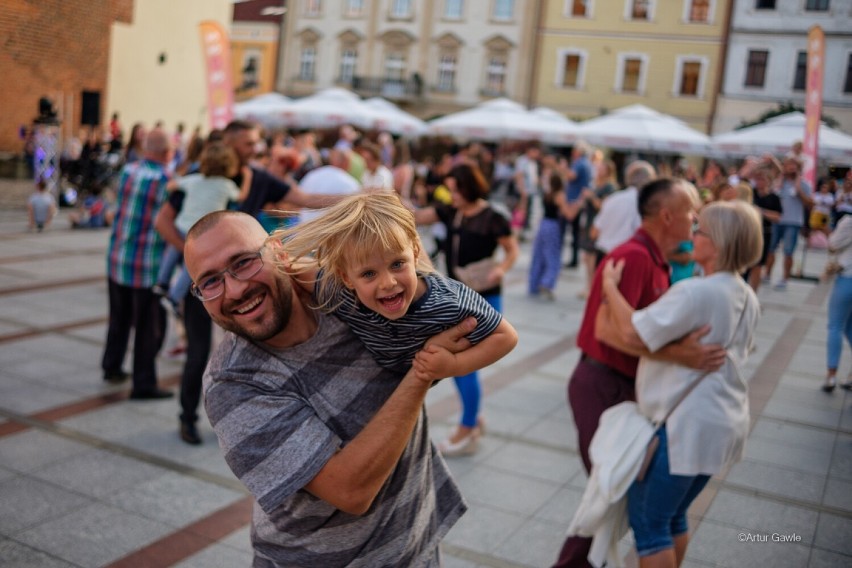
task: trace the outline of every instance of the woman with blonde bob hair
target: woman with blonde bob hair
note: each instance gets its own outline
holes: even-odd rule
[[[636,396],[640,413],[661,427],[657,434],[659,443],[644,479],[633,483],[627,493],[629,521],[634,533],[641,568],[680,566],[688,544],[687,509],[712,476],[741,459],[750,421],[746,378],[740,373],[752,347],[752,339],[759,317],[759,304],[756,296],[739,274],[758,260],[762,251],[763,237],[759,214],[751,205],[740,201],[712,203],[702,210],[694,237],[695,261],[704,268],[704,277],[681,280],[654,303],[635,312],[618,290],[623,264],[607,263],[603,270],[603,290],[606,300],[598,316],[600,340],[607,342],[607,337],[616,337],[640,358],[636,381]],[[705,325],[712,329],[702,341],[724,345],[728,353],[720,370],[705,373],[650,357],[661,347]]]
[[[276,268],[296,277],[306,291],[314,293],[320,309],[334,313],[350,326],[381,366],[404,373],[412,367],[420,380],[435,380],[474,371],[497,361],[514,348],[518,337],[513,327],[477,293],[460,283],[437,274],[423,251],[413,215],[393,192],[352,195],[327,209],[317,218],[292,228],[275,231],[269,239],[281,252],[276,258]],[[430,337],[471,317],[476,318],[476,326],[466,337],[473,347],[455,354],[435,345],[424,345]]]

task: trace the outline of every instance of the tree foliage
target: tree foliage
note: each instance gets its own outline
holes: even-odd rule
[[[779,103],[777,107],[768,110],[764,112],[756,119],[752,121],[743,121],[735,130],[741,129],[763,123],[774,117],[798,111],[804,113],[804,108],[796,105],[792,101],[788,101],[783,103]],[[835,119],[822,113],[821,119],[826,125],[832,128],[839,128],[839,122]]]

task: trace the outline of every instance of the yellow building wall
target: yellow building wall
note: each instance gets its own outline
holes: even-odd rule
[[[545,13],[539,61],[540,66],[536,88],[536,104],[551,107],[574,119],[590,118],[626,105],[639,103],[686,121],[690,126],[706,133],[717,86],[725,20],[728,8],[728,1],[717,0],[711,24],[688,24],[683,21],[683,1],[658,0],[653,22],[637,22],[624,19],[624,1],[598,0],[594,2],[592,18],[564,17],[563,10],[566,2],[550,0]],[[645,87],[641,93],[621,93],[616,91],[618,63],[620,53],[643,54],[647,59]],[[676,82],[679,56],[702,58],[705,62],[703,87],[698,97],[680,95]],[[557,84],[560,50],[577,50],[586,54],[582,88],[567,88]]]
[[[198,25],[203,20],[213,20],[229,30],[233,4],[228,0],[145,0],[134,2],[134,16],[131,24],[114,24],[110,60],[108,96],[105,109],[105,117],[118,111],[126,134],[134,122],[143,122],[149,127],[161,119],[167,129],[173,130],[178,122],[183,122],[188,133],[197,125],[208,131],[205,68]]]

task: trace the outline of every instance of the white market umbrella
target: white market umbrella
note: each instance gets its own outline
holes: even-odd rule
[[[579,138],[579,124],[569,119],[559,112],[553,109],[546,107],[538,107],[529,112],[544,120],[548,125],[548,131],[543,135],[542,140],[549,143],[560,145],[569,145]]]
[[[433,120],[428,123],[428,132],[433,135],[447,135],[465,139],[470,139],[493,142],[504,140],[543,140],[545,136],[560,128],[555,124],[532,113],[520,104],[505,98],[498,98],[480,104],[475,107]]]
[[[381,116],[373,124],[373,129],[387,131],[397,135],[408,136],[418,136],[424,133],[426,129],[426,123],[418,118],[402,110],[394,104],[381,97],[374,97],[364,101],[364,103],[375,111]]]
[[[266,127],[275,128],[283,126],[284,124],[283,112],[288,108],[291,103],[291,99],[279,93],[272,92],[260,95],[234,104],[234,117],[241,119],[250,120]]]
[[[661,113],[639,104],[619,108],[608,114],[581,122],[579,126],[580,136],[592,144],[623,150],[631,150],[664,153],[705,154],[710,150],[710,140],[708,136],[690,127],[683,121],[672,116]]]
[[[806,119],[802,112],[792,112],[769,119],[763,123],[713,136],[711,140],[714,153],[727,157],[738,157],[768,153],[776,155],[783,155],[789,152],[792,144],[804,138]],[[831,128],[820,122],[818,138],[818,153],[820,159],[848,163],[852,162],[852,136]]]
[[[322,90],[313,95],[293,101],[282,115],[287,126],[298,128],[330,128],[348,124],[367,129],[371,129],[375,121],[382,118],[374,109],[367,105],[354,93],[345,89],[335,87]]]

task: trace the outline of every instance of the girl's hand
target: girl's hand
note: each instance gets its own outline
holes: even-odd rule
[[[456,356],[445,348],[433,344],[424,346],[415,356],[412,365],[416,377],[420,380],[431,382],[455,375],[454,371]]]

